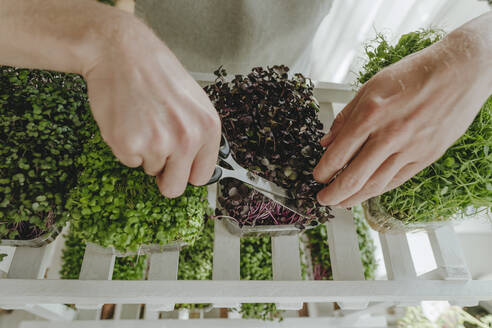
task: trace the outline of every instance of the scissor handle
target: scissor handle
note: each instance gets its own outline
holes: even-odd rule
[[[230,148],[229,144],[224,134],[222,133],[221,137],[221,141],[219,151],[219,158],[224,159],[226,159],[229,155],[231,151]]]
[[[218,166],[216,166],[212,176],[209,181],[208,181],[206,185],[208,185],[213,184],[218,182],[222,176],[222,168]]]
[[[218,155],[220,160],[221,159],[225,159],[229,156],[231,151],[230,148],[229,144],[224,134],[222,132],[221,138],[221,142]],[[209,185],[218,182],[222,176],[222,168],[217,164],[212,176],[206,185]]]

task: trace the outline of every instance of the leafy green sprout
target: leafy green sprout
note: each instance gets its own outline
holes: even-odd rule
[[[379,200],[388,213],[394,217],[407,223],[416,222],[427,222],[447,219],[458,216],[470,216],[491,209],[492,202],[492,96],[485,103],[465,134],[454,143],[441,158],[399,187],[380,196]],[[383,68],[388,66],[411,54],[419,51],[442,39],[444,34],[440,31],[432,30],[421,30],[403,35],[395,45],[391,45],[383,35],[379,34],[375,40],[366,46],[366,52],[368,59],[358,77],[358,83],[363,84]]]
[[[79,169],[74,160],[82,152],[82,146],[90,136],[90,132],[85,128],[85,122],[91,119],[87,97],[86,83],[81,76],[50,71],[19,69],[0,65],[0,163],[0,239],[30,239],[35,238],[56,227],[61,228],[69,217],[64,208],[70,189],[74,187]]]
[[[71,215],[71,223],[75,230],[79,232],[84,240],[98,244],[104,247],[114,246],[117,250],[124,252],[130,251],[137,252],[142,245],[158,244],[163,245],[176,241],[193,243],[203,227],[204,217],[210,213],[207,197],[207,187],[197,187],[189,185],[182,196],[172,199],[161,195],[153,177],[148,176],[140,169],[134,169],[126,167],[117,160],[97,130],[93,136],[85,145],[83,153],[77,160],[77,164],[84,168],[79,176],[77,184],[72,191],[66,206]]]

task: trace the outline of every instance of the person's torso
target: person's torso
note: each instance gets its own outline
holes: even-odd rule
[[[282,64],[290,66],[293,71],[307,72],[309,65],[309,55],[313,37],[319,25],[330,9],[332,0],[136,0],[136,14],[146,22],[168,46],[189,71],[200,72],[212,72],[221,65],[230,73],[248,73],[252,67]]]

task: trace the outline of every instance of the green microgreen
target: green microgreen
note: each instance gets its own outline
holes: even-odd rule
[[[445,153],[441,158],[399,187],[380,196],[380,202],[387,212],[395,218],[407,223],[416,222],[427,222],[439,220],[445,220],[458,216],[469,216],[491,208],[492,204],[492,137],[492,96],[485,103],[465,134],[456,141]],[[366,47],[366,53],[369,59],[359,74],[358,83],[364,83],[383,68],[409,55],[425,48],[442,38],[442,32],[431,30],[422,30],[403,35],[395,45],[391,45],[382,34],[378,35],[375,41]]]

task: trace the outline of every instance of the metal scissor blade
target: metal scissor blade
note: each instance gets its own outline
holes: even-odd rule
[[[270,194],[274,195],[280,198],[289,199],[291,198],[289,192],[283,188],[241,167],[237,167],[233,170],[231,170],[222,168],[222,174],[221,178],[233,178],[241,181],[246,183],[250,185],[255,189],[261,192],[266,192]]]
[[[272,182],[269,181],[241,167],[237,167],[233,170],[231,170],[222,168],[222,178],[233,178],[241,181],[249,185],[254,189],[266,196],[266,197],[287,208],[297,214],[304,217],[308,217],[307,213],[302,215],[302,211],[299,211],[295,205],[295,200],[290,195],[288,191]]]

